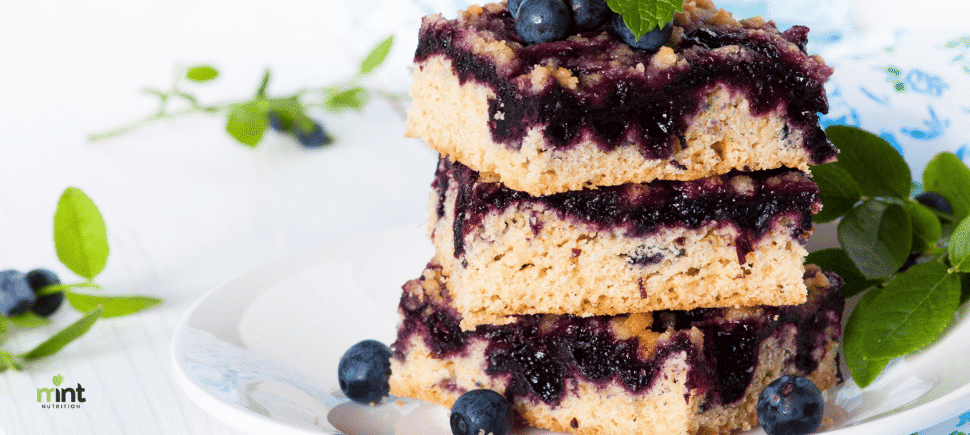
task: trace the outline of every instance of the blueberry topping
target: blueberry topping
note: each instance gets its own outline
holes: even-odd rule
[[[554,41],[563,39],[569,34],[572,22],[569,8],[563,0],[525,0],[518,9],[518,13],[515,22],[515,27],[521,39],[528,44],[535,44]]]
[[[54,313],[61,305],[64,299],[64,292],[58,292],[51,294],[37,297],[31,309],[35,314],[46,317]],[[56,274],[46,269],[36,269],[26,273],[25,278],[33,292],[36,293],[45,287],[56,284],[60,284],[60,281]]]
[[[391,351],[386,345],[374,340],[364,340],[351,347],[342,357],[338,366],[338,377],[340,388],[346,396],[355,402],[363,404],[370,404],[379,403],[389,392],[390,363]]]
[[[780,169],[747,173],[733,172],[721,176],[714,184],[704,180],[686,181],[654,181],[644,193],[632,193],[627,185],[613,186],[541,196],[531,196],[524,192],[512,190],[498,183],[480,182],[478,173],[460,163],[441,157],[438,170],[442,177],[451,177],[458,190],[454,205],[454,254],[457,259],[465,253],[464,239],[489,214],[524,204],[540,204],[572,219],[601,229],[622,228],[633,238],[654,233],[665,227],[699,228],[714,221],[732,225],[739,230],[734,242],[741,262],[753,249],[753,244],[765,236],[780,216],[789,216],[796,225],[790,228],[800,233],[811,229],[811,208],[818,200],[817,186],[796,170]],[[751,177],[757,187],[753,195],[741,195],[727,187],[735,176]],[[657,257],[631,257],[635,264],[649,265],[653,260],[662,261]],[[437,183],[440,189],[448,184]]]
[[[800,435],[812,433],[817,430],[821,423],[824,409],[820,391],[812,381],[804,377],[798,376],[783,376],[765,387],[760,394],[757,405],[758,420],[768,435]]]
[[[503,396],[493,390],[485,389],[477,389],[463,394],[457,399],[452,408],[450,420],[450,426],[454,435],[476,435],[481,433],[499,435],[506,435],[510,433],[513,420],[513,414],[511,406]]]
[[[679,44],[667,43],[687,63],[662,74],[627,74],[607,75],[594,83],[582,83],[574,90],[559,86],[534,95],[509,82],[509,78],[529,73],[533,65],[557,65],[570,71],[591,72],[611,68],[610,62],[620,62],[621,69],[633,68],[637,64],[650,65],[654,52],[639,50],[621,58],[602,56],[624,45],[618,38],[571,38],[547,44],[530,45],[514,50],[517,60],[508,72],[498,67],[493,60],[473,54],[464,42],[468,32],[489,32],[496,40],[521,41],[514,18],[503,9],[492,12],[485,10],[472,24],[449,20],[422,27],[414,60],[421,63],[436,55],[451,59],[453,71],[462,83],[471,80],[491,88],[496,94],[489,101],[489,128],[492,140],[518,151],[526,134],[539,129],[550,148],[565,150],[588,138],[605,152],[630,145],[648,159],[670,159],[696,114],[704,109],[711,84],[716,83],[748,99],[752,115],[765,116],[781,107],[785,108],[786,127],[778,135],[799,133],[804,138],[802,146],[810,154],[812,165],[834,160],[837,151],[819,126],[818,114],[829,111],[823,85],[832,73],[832,69],[796,50],[787,50],[789,42],[780,37],[773,25],[765,24],[762,29],[741,30],[719,27],[698,27],[696,23],[685,25]],[[741,56],[718,55],[711,51],[723,46],[739,46],[745,54]]]
[[[0,315],[11,317],[19,316],[29,310],[36,300],[36,296],[30,287],[23,273],[11,270],[0,271]]]
[[[518,12],[523,0],[508,0],[507,5],[507,11],[511,14],[513,18],[517,18]]]
[[[610,16],[610,11],[605,0],[570,0],[569,2],[573,13],[574,23],[577,30],[584,31],[595,30],[604,24]]]
[[[310,131],[305,131],[298,126],[294,127],[294,135],[301,144],[306,147],[319,147],[325,145],[331,144],[333,141],[332,137],[328,134],[319,122],[314,121]]]
[[[663,28],[657,27],[643,35],[638,40],[623,20],[621,15],[616,14],[611,21],[611,25],[615,33],[621,40],[632,48],[649,51],[656,51],[669,40],[673,30],[672,22],[667,23]]]
[[[914,199],[925,206],[943,213],[951,214],[953,210],[951,205],[947,199],[938,193],[930,192],[924,192],[915,196]]]

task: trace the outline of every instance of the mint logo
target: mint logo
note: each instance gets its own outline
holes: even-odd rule
[[[38,403],[45,402],[49,403],[53,401],[59,404],[42,404],[42,408],[79,408],[81,403],[86,402],[84,395],[85,390],[79,382],[75,388],[58,388],[63,383],[64,379],[63,375],[58,374],[51,377],[55,388],[37,388],[37,396],[36,398]]]

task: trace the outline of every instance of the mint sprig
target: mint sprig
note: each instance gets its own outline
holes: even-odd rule
[[[621,15],[624,22],[637,39],[656,28],[664,26],[673,19],[674,13],[683,11],[683,0],[607,0],[607,4],[612,11]]]
[[[329,112],[339,112],[347,110],[361,110],[374,96],[390,102],[403,114],[398,104],[407,95],[362,86],[363,78],[372,73],[386,60],[394,41],[393,36],[388,36],[373,47],[360,63],[354,75],[336,84],[315,88],[300,89],[288,95],[271,96],[268,91],[272,76],[269,68],[265,72],[253,96],[237,100],[207,104],[203,103],[191,91],[191,86],[206,84],[218,78],[221,73],[212,65],[197,65],[186,68],[176,68],[170,87],[166,90],[150,88],[143,91],[157,99],[159,105],[153,112],[115,128],[89,135],[89,141],[99,141],[116,137],[152,123],[201,114],[217,115],[225,117],[225,130],[236,141],[249,147],[256,147],[263,139],[272,115],[286,131],[296,128],[307,134],[313,130],[315,122],[307,114],[314,109],[322,109]]]
[[[844,355],[853,378],[860,387],[868,386],[892,359],[915,352],[935,342],[951,321],[958,308],[970,298],[970,187],[970,169],[951,153],[941,153],[929,162],[923,174],[923,189],[946,197],[953,209],[952,215],[931,209],[910,198],[913,182],[911,172],[903,159],[894,148],[878,136],[854,127],[832,126],[825,130],[829,138],[840,151],[839,162],[813,167],[812,172],[819,186],[823,209],[814,219],[817,223],[838,219],[838,237],[841,248],[821,250],[809,255],[805,261],[839,273],[845,281],[845,297],[864,293],[848,320],[844,333]]]
[[[98,319],[132,314],[161,303],[162,299],[144,296],[118,296],[96,295],[77,291],[77,289],[102,289],[94,280],[107,264],[109,250],[105,222],[100,212],[92,200],[78,188],[69,187],[61,196],[54,215],[53,230],[55,249],[62,264],[86,280],[78,283],[49,285],[37,291],[38,297],[63,292],[71,306],[83,313],[82,317],[27,352],[17,354],[0,350],[0,373],[10,368],[22,371],[25,362],[50,356],[85,334]],[[10,318],[0,316],[0,344],[7,337],[10,325],[21,330],[49,325],[51,320],[29,312]]]

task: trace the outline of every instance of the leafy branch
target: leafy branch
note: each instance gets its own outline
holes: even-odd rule
[[[301,89],[285,96],[270,96],[267,92],[272,75],[269,69],[265,71],[260,83],[252,97],[231,101],[204,103],[189,90],[188,84],[204,84],[216,79],[221,73],[212,65],[199,65],[175,69],[169,89],[146,88],[142,92],[157,98],[158,106],[153,112],[111,129],[90,134],[87,138],[92,141],[101,141],[122,135],[156,122],[165,121],[201,114],[225,116],[225,129],[237,142],[250,147],[257,146],[268,127],[291,134],[306,146],[317,146],[329,144],[332,140],[321,124],[306,115],[309,109],[321,109],[331,112],[340,112],[346,110],[360,110],[371,99],[375,97],[389,101],[403,116],[403,107],[398,103],[407,97],[403,94],[365,87],[362,83],[364,77],[374,72],[386,59],[393,44],[393,36],[389,36],[376,45],[361,62],[354,75],[333,85]]]
[[[17,311],[10,316],[0,315],[0,344],[7,337],[10,325],[21,330],[49,325],[51,321],[45,317],[32,312],[20,301],[24,300],[28,303],[39,303],[42,299],[56,297],[56,303],[47,315],[58,308],[65,296],[71,306],[85,315],[31,350],[18,354],[0,350],[0,373],[8,369],[23,370],[25,362],[50,356],[86,333],[98,319],[132,314],[159,304],[163,299],[144,296],[110,296],[77,291],[85,288],[101,290],[101,286],[95,283],[94,279],[105,267],[109,252],[106,229],[102,216],[93,202],[79,189],[71,187],[65,190],[60,199],[54,217],[54,235],[55,249],[61,262],[86,281],[72,284],[63,284],[55,277],[51,278],[55,282],[33,289],[33,294],[24,295],[10,290],[19,285],[24,286],[28,285],[22,275],[13,271],[7,271],[7,278],[0,292],[0,301],[5,301],[4,312]]]
[[[813,219],[817,224],[839,219],[837,231],[841,248],[820,250],[809,255],[805,261],[836,272],[844,278],[846,297],[864,294],[848,320],[844,333],[844,355],[853,378],[860,387],[868,386],[892,359],[915,352],[935,342],[970,296],[970,169],[952,153],[941,153],[930,161],[923,173],[923,193],[911,198],[913,182],[909,167],[892,146],[878,136],[854,127],[833,126],[826,129],[827,136],[840,151],[838,162],[812,167],[812,175],[819,187],[823,208]]]

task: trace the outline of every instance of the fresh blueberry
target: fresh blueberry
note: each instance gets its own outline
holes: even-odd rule
[[[38,297],[31,308],[34,313],[41,316],[48,316],[54,313],[61,305],[64,299],[64,292],[58,292],[47,295]],[[57,275],[50,271],[45,269],[36,269],[26,273],[25,278],[33,292],[36,293],[46,286],[61,283]]]
[[[657,50],[669,40],[673,30],[672,21],[662,28],[658,27],[643,35],[637,40],[633,33],[627,26],[619,14],[614,14],[611,24],[614,31],[622,41],[631,47],[642,50],[654,51]]]
[[[374,340],[364,340],[352,346],[342,357],[338,366],[338,378],[340,387],[346,396],[357,403],[366,404],[379,403],[389,392],[390,363],[391,351],[386,345]]]
[[[579,31],[584,31],[595,30],[604,24],[610,16],[610,10],[605,0],[570,0],[569,2],[572,10],[575,28]]]
[[[462,394],[456,401],[451,409],[450,424],[453,435],[476,435],[481,433],[499,435],[506,435],[510,433],[513,421],[513,413],[509,402],[501,395],[493,390],[485,389],[477,389]]]
[[[524,0],[518,10],[518,15],[515,21],[516,29],[520,37],[528,44],[535,44],[563,39],[569,34],[572,23],[570,9],[563,0]]]
[[[915,196],[914,199],[925,206],[947,214],[952,214],[952,207],[948,200],[940,194],[932,192],[924,192]]]
[[[765,387],[760,394],[757,404],[758,419],[763,428],[768,435],[802,435],[812,433],[817,430],[821,423],[824,409],[820,391],[812,381],[804,377],[798,376],[783,376]]]
[[[319,122],[314,121],[310,131],[304,133],[303,129],[296,126],[294,128],[294,133],[298,141],[305,147],[318,147],[330,144],[333,142],[333,138],[328,134]]]
[[[36,296],[30,287],[23,273],[11,270],[0,271],[0,315],[11,317],[19,316],[29,310],[36,300]]]
[[[513,19],[517,19],[518,11],[523,1],[524,0],[507,0],[507,8],[508,12],[512,15]]]

